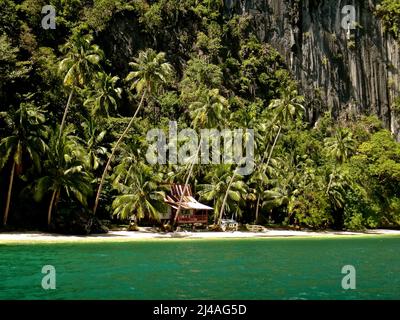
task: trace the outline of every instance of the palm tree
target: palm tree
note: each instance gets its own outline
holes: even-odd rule
[[[263,200],[261,206],[269,210],[270,212],[275,208],[283,206],[288,215],[288,222],[294,212],[296,200],[301,190],[304,190],[310,183],[309,173],[302,171],[302,164],[296,165],[293,161],[292,156],[285,154],[285,158],[276,158],[270,161],[272,165],[266,168],[268,179],[265,190],[262,191],[261,199]]]
[[[248,184],[252,187],[253,195],[254,193],[254,198],[257,199],[256,203],[256,207],[255,218],[254,222],[257,223],[259,219],[259,214],[260,202],[262,198],[264,191],[264,187],[268,180],[268,178],[265,173],[264,170],[256,170],[251,176],[249,179]]]
[[[349,129],[345,128],[338,128],[336,131],[334,136],[326,138],[324,142],[325,143],[325,147],[329,155],[333,156],[338,163],[343,164],[354,151],[355,147],[355,141],[353,140],[352,133]]]
[[[90,35],[85,35],[75,34],[70,39],[63,47],[63,51],[66,53],[64,58],[60,63],[59,68],[61,72],[65,74],[63,82],[66,87],[70,89],[70,93],[68,99],[64,112],[60,127],[60,136],[65,126],[66,118],[72,99],[74,92],[78,87],[81,88],[85,85],[92,74],[94,69],[98,66],[103,54],[97,45],[92,45],[93,37]]]
[[[164,52],[157,53],[152,49],[148,49],[139,53],[138,57],[134,59],[134,62],[129,63],[133,71],[129,73],[125,80],[129,82],[132,81],[131,90],[136,90],[139,94],[147,91],[148,94],[156,93],[158,89],[161,89],[161,86],[169,81],[172,76],[174,71],[172,65],[166,61]]]
[[[231,165],[227,164],[221,164],[207,174],[205,178],[210,183],[199,185],[202,190],[200,194],[203,199],[209,201],[214,201],[214,212],[215,214],[214,219],[215,223],[219,223],[222,218],[221,215],[223,211],[223,207],[226,206],[227,211],[232,212],[232,210],[241,200],[246,192],[246,186],[240,175],[236,175],[229,187],[228,183],[232,180],[232,175]],[[225,194],[228,194],[227,199],[225,199]]]
[[[298,95],[297,91],[290,88],[286,88],[281,91],[281,98],[272,100],[268,108],[273,111],[273,119],[270,125],[273,130],[276,128],[277,132],[270,148],[266,148],[260,162],[260,166],[262,166],[266,157],[268,152],[268,156],[265,168],[268,168],[272,157],[272,155],[278,141],[283,126],[291,123],[297,118],[301,116],[302,112],[305,110],[302,104],[304,101],[304,97]],[[256,212],[258,212],[259,208],[261,194],[259,194],[256,207]]]
[[[152,168],[139,161],[134,167],[129,162],[124,161],[115,168],[115,176],[113,182],[113,187],[123,194],[117,196],[113,202],[112,206],[114,210],[113,214],[125,219],[129,217],[133,217],[139,220],[147,216],[156,220],[160,219],[159,213],[165,206],[164,201],[165,193],[161,190],[160,185],[163,181],[163,177],[162,173],[153,171]]]
[[[336,171],[330,175],[334,177],[332,179],[330,182],[331,184],[328,191],[328,195],[334,209],[338,210],[343,208],[345,204],[345,199],[347,191],[351,188],[351,181],[342,173]]]
[[[266,135],[271,132],[270,126],[268,122],[271,120],[262,113],[260,114],[259,106],[255,103],[248,105],[242,105],[244,104],[241,100],[240,103],[241,105],[239,109],[231,113],[230,114],[229,122],[231,127],[238,128],[254,128],[254,144],[255,150],[261,150],[266,143]]]
[[[43,112],[38,108],[29,103],[21,103],[19,109],[13,114],[6,114],[6,121],[11,125],[11,135],[0,140],[0,169],[2,169],[9,160],[12,159],[12,163],[5,210],[2,224],[6,225],[7,223],[11,200],[13,184],[15,175],[19,175],[23,169],[23,161],[27,156],[33,163],[34,167],[39,171],[41,167],[41,157],[44,153],[47,147],[43,139],[46,135],[47,131],[45,124],[45,117]]]
[[[125,80],[132,83],[130,90],[136,90],[137,94],[142,95],[138,106],[128,125],[112,149],[111,155],[109,157],[103,172],[97,192],[93,212],[95,215],[100,197],[101,192],[107,172],[112,160],[122,141],[125,138],[145,100],[146,96],[153,94],[164,84],[169,80],[173,73],[173,67],[165,60],[165,53],[162,52],[158,53],[151,49],[147,49],[147,50],[139,52],[139,56],[129,65],[135,70],[130,72]]]
[[[110,75],[103,72],[98,72],[97,75],[97,81],[96,81],[93,89],[89,91],[89,98],[85,101],[84,105],[90,108],[93,116],[99,114],[109,116],[109,109],[112,108],[115,110],[117,109],[117,99],[121,98],[122,90],[117,84],[119,80],[119,77]]]
[[[270,149],[269,155],[267,161],[267,167],[270,160],[278,139],[280,135],[281,131],[283,125],[287,125],[293,121],[297,118],[301,116],[305,109],[302,104],[304,101],[304,97],[298,95],[296,90],[289,89],[285,89],[281,91],[281,98],[272,100],[268,108],[274,113],[274,117],[272,123],[277,122],[278,124],[278,131],[275,138],[272,146]]]
[[[83,140],[85,144],[85,147],[88,153],[87,158],[88,156],[89,169],[94,171],[98,169],[100,165],[102,165],[104,161],[101,157],[106,157],[107,153],[107,148],[104,146],[102,144],[106,134],[106,130],[102,130],[93,117],[89,117],[82,122],[83,134]]]
[[[328,155],[334,157],[335,161],[333,172],[330,175],[330,179],[327,187],[326,194],[328,194],[330,190],[333,180],[337,170],[337,163],[342,164],[346,161],[349,156],[354,152],[355,146],[355,142],[352,137],[352,134],[350,130],[346,128],[338,128],[336,131],[334,136],[325,139],[324,144],[325,142],[325,147]]]
[[[188,94],[190,95],[190,92],[197,91],[197,88],[201,90],[206,89],[219,88],[223,81],[223,73],[220,67],[216,65],[208,63],[205,59],[199,58],[195,58],[188,61],[187,66],[185,70],[183,78],[180,84],[182,91],[183,95]]]
[[[211,89],[202,94],[198,100],[189,105],[189,109],[190,115],[192,119],[192,125],[197,128],[213,127],[217,127],[221,122],[224,109],[227,105],[227,102],[225,98],[219,94],[219,89]]]
[[[339,228],[343,227],[343,212],[346,202],[347,194],[350,192],[354,192],[355,188],[354,180],[351,178],[353,177],[339,167],[340,168],[335,167],[333,172],[330,174],[330,178],[328,187],[326,193],[328,197],[331,204],[332,210],[332,215],[334,222],[334,227]]]
[[[273,110],[274,116],[272,126],[277,120],[278,124],[278,131],[276,135],[273,143],[269,151],[266,167],[268,167],[275,147],[281,132],[282,126],[288,124],[293,121],[296,117],[300,116],[304,108],[302,104],[304,98],[298,95],[297,91],[290,88],[286,88],[281,91],[281,98],[273,100],[270,104],[269,109]],[[230,187],[237,173],[237,169],[232,176],[231,181],[229,181],[227,190],[224,199],[227,200]],[[260,165],[263,163],[268,150],[266,147],[263,157],[261,159]],[[223,202],[221,213],[222,218],[224,208],[224,204]],[[260,197],[257,200],[258,205],[260,202]],[[258,206],[255,211],[258,212]]]
[[[201,95],[199,101],[194,102],[189,106],[190,114],[192,118],[192,125],[199,128],[207,128],[221,126],[224,122],[222,116],[224,109],[228,109],[228,102],[224,97],[220,95],[218,89],[212,89]],[[179,216],[184,195],[186,192],[188,184],[192,175],[193,169],[197,159],[201,146],[201,140],[195,153],[189,164],[188,171],[176,214],[174,220],[174,227]]]
[[[59,139],[54,133],[50,140],[49,147],[48,158],[43,162],[46,169],[46,174],[36,181],[34,197],[36,201],[40,201],[48,191],[51,191],[51,198],[48,209],[47,222],[50,226],[53,208],[56,206],[63,191],[69,196],[74,195],[77,200],[86,207],[87,205],[87,198],[92,192],[92,188],[91,184],[92,178],[91,174],[85,170],[87,158],[87,154],[77,137],[73,135],[72,127],[66,127]]]
[[[275,207],[278,207],[289,203],[289,198],[287,194],[286,190],[285,190],[281,188],[277,187],[269,190],[265,190],[263,196],[264,200],[262,206],[265,206],[271,209]]]

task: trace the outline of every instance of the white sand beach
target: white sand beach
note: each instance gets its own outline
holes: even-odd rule
[[[264,238],[307,237],[358,237],[362,236],[366,237],[384,235],[400,236],[400,230],[389,230],[385,229],[369,230],[365,232],[333,231],[320,231],[316,232],[310,231],[278,230],[273,229],[262,232],[245,232],[241,231],[229,232],[211,232],[207,231],[187,232],[188,231],[169,233],[155,232],[150,228],[141,228],[140,231],[111,231],[105,234],[78,236],[39,232],[8,232],[0,233],[0,244],[8,243],[55,242],[61,242],[116,241],[149,240],[198,239],[236,239]]]

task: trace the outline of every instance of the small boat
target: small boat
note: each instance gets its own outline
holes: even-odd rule
[[[173,238],[182,238],[189,237],[190,235],[190,233],[185,231],[181,231],[183,232],[174,232],[170,234],[170,237]]]
[[[266,228],[260,225],[254,225],[246,224],[246,229],[251,232],[266,232],[267,230]]]
[[[232,219],[222,219],[221,222],[221,227],[222,231],[238,231],[239,224],[238,223],[238,222]]]

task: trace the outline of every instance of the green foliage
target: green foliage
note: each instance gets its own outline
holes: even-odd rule
[[[387,31],[388,31],[398,38],[400,35],[400,3],[396,0],[383,0],[376,8],[376,12],[377,16],[381,18],[383,24]]]
[[[74,196],[82,205],[87,206],[87,198],[92,192],[92,188],[91,184],[92,178],[92,174],[85,169],[90,166],[86,155],[86,151],[83,147],[78,137],[74,135],[71,125],[63,133],[59,140],[58,135],[58,131],[53,132],[49,142],[49,148],[48,157],[44,162],[44,174],[36,181],[34,191],[34,197],[36,201],[41,201],[46,194],[50,191],[54,191],[59,197],[61,192],[65,192],[68,197]]]
[[[207,55],[211,60],[215,60],[219,55],[219,53],[222,48],[221,39],[222,35],[222,31],[220,25],[215,22],[211,22],[207,28],[207,34],[203,32],[198,32],[197,37],[197,41],[195,45],[201,52],[201,54]]]
[[[104,142],[107,131],[102,129],[102,127],[98,125],[96,119],[92,117],[87,118],[82,124],[83,130],[83,139],[86,148],[88,161],[88,169],[93,171],[98,169],[100,165],[104,164],[104,158],[107,154],[107,149],[104,145]]]
[[[222,1],[168,0],[147,1],[97,0],[90,1],[70,0],[28,0],[20,1],[0,0],[0,173],[2,181],[8,180],[14,162],[18,179],[11,200],[31,190],[39,204],[29,203],[42,213],[44,206],[49,206],[49,213],[70,204],[81,207],[88,213],[87,205],[94,202],[93,188],[97,186],[104,172],[105,192],[101,193],[102,211],[107,219],[113,215],[125,219],[133,217],[155,222],[165,210],[162,199],[166,188],[170,182],[181,183],[187,178],[187,167],[178,165],[148,166],[145,157],[147,148],[146,133],[153,128],[167,129],[169,121],[176,120],[180,129],[190,127],[198,131],[203,128],[253,128],[255,136],[255,171],[249,176],[234,175],[235,166],[228,164],[194,166],[190,181],[203,200],[214,206],[216,220],[224,209],[227,216],[240,215],[242,222],[253,221],[266,222],[310,228],[330,228],[360,230],[384,226],[400,226],[400,147],[376,116],[362,116],[356,121],[337,122],[329,113],[322,115],[313,128],[303,121],[305,106],[321,110],[321,106],[311,105],[300,95],[297,86],[278,51],[256,37],[253,27],[253,16],[247,13],[226,15]],[[376,10],[388,32],[399,36],[399,1],[383,0]],[[42,30],[40,23],[43,16],[40,9],[45,4],[55,5],[57,13],[57,30]],[[60,135],[56,125],[68,114],[68,126]],[[392,107],[397,115],[397,99]],[[71,99],[65,101],[66,88]],[[106,168],[106,160],[111,157],[110,166]],[[221,207],[226,194],[226,206]]]
[[[197,128],[215,128],[222,124],[223,122],[222,114],[228,111],[228,102],[224,97],[220,95],[218,89],[213,89],[204,92],[201,94],[197,101],[189,105],[189,109],[192,120],[192,125]]]
[[[7,86],[22,78],[26,78],[30,69],[30,63],[26,61],[22,61],[18,59],[18,55],[20,50],[12,45],[11,40],[6,34],[0,35],[0,98],[4,97]]]
[[[64,85],[68,87],[78,87],[82,88],[89,80],[92,75],[94,70],[98,66],[103,54],[98,46],[92,44],[93,38],[91,35],[86,35],[74,34],[62,49],[66,54],[65,58],[61,62],[59,67],[61,72],[65,74],[64,79]]]
[[[160,111],[164,117],[166,117],[169,119],[177,119],[181,113],[181,106],[179,97],[177,93],[172,91],[168,91],[158,96],[158,102],[160,106]]]
[[[0,0],[0,35],[4,34],[11,35],[16,32],[17,29],[18,31],[19,25],[17,9],[17,5],[13,2],[15,1],[7,0]]]
[[[45,114],[41,109],[28,102],[29,103],[21,103],[20,107],[16,111],[12,111],[2,114],[6,117],[5,121],[9,126],[7,136],[0,140],[0,168],[1,170],[10,159],[17,165],[17,173],[22,173],[24,165],[24,159],[30,159],[38,171],[41,167],[41,157],[45,152],[47,148],[46,144],[44,140],[47,135],[47,128],[45,125]]]
[[[210,20],[214,20],[218,18],[220,9],[223,7],[223,2],[220,0],[206,0],[204,1],[197,1],[196,0],[195,5],[192,9],[193,10],[195,14],[204,19],[205,22],[209,22]]]
[[[323,192],[314,191],[310,191],[299,197],[296,201],[296,206],[294,212],[294,219],[301,225],[315,229],[324,229],[331,225],[333,221],[332,216],[330,212],[330,205],[328,201]]]
[[[173,78],[173,66],[165,60],[165,53],[158,53],[151,49],[147,49],[146,51],[141,51],[138,56],[133,62],[129,63],[130,66],[133,70],[126,76],[126,81],[131,82],[130,91],[136,90],[140,95],[145,91],[152,94],[158,93],[160,88],[160,84],[168,83]]]
[[[336,131],[334,136],[325,139],[325,146],[328,153],[332,156],[340,163],[344,163],[345,161],[351,154],[354,150],[354,141],[352,138],[352,134],[349,129],[342,128],[338,128]]]
[[[95,0],[92,7],[83,7],[83,19],[87,24],[89,28],[98,32],[103,30],[107,27],[114,15],[115,15],[119,12],[126,10],[133,10],[133,1],[109,0]]]
[[[233,37],[235,37],[241,40],[244,40],[249,32],[249,28],[251,20],[251,15],[247,14],[243,14],[245,15],[237,15],[233,16],[231,20],[229,21],[227,25]]]
[[[394,102],[392,107],[394,110],[396,115],[399,115],[400,113],[400,97],[399,97],[397,98],[396,98]]]
[[[223,75],[221,69],[216,65],[207,62],[203,59],[196,58],[189,60],[186,68],[185,73],[181,82],[182,91],[185,92],[186,91],[197,90],[204,87],[209,89],[218,88],[222,85],[222,77]]]
[[[233,172],[230,165],[219,165],[205,176],[205,181],[209,183],[198,185],[201,189],[200,195],[202,199],[213,203],[215,220],[219,217],[222,207],[224,196],[227,191],[227,187],[232,176]],[[231,189],[228,192],[228,196],[226,204],[225,212],[238,215],[241,215],[241,211],[238,205],[244,199],[247,188],[240,175],[236,175],[232,183]]]
[[[148,8],[145,12],[140,18],[140,22],[144,24],[148,30],[150,32],[154,32],[161,28],[162,28],[163,23],[162,14],[163,9],[162,4],[161,2],[157,2],[148,7]]]
[[[346,202],[344,212],[344,228],[351,230],[363,230],[368,227],[369,228],[376,228],[379,224],[379,213],[378,208],[368,197],[364,190],[359,188],[351,191],[346,194]]]
[[[113,214],[118,216],[123,219],[126,219],[134,217],[139,220],[148,217],[152,219],[159,220],[161,212],[165,211],[165,205],[163,201],[165,194],[161,185],[163,181],[162,173],[156,172],[149,166],[143,163],[136,163],[132,166],[131,158],[125,158],[122,163],[115,168],[115,175],[113,179],[113,186],[120,193],[113,202],[112,206],[114,210]]]
[[[274,120],[275,120],[282,124],[287,124],[297,118],[301,116],[304,109],[302,103],[304,102],[304,98],[298,95],[296,90],[291,91],[287,88],[281,89],[281,94],[282,98],[278,99],[274,99],[271,103],[269,107],[274,114]]]
[[[104,115],[108,116],[110,108],[114,113],[117,109],[118,104],[118,100],[121,99],[122,89],[123,88],[117,87],[119,81],[119,77],[106,74],[98,71],[95,84],[93,89],[88,89],[88,99],[84,102],[84,106],[88,107],[93,115]]]

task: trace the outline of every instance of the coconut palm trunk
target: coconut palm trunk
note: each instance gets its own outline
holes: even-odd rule
[[[14,178],[15,172],[15,168],[16,164],[14,160],[12,167],[10,175],[9,185],[8,190],[6,204],[3,220],[3,225],[5,226],[7,223],[10,206],[11,201],[11,197],[13,185]]]
[[[259,212],[259,206],[261,198],[259,194],[257,198],[256,209],[255,220],[255,224],[259,223],[258,222]]]
[[[231,178],[227,187],[227,190],[224,197],[221,207],[221,209],[218,220],[218,225],[222,223],[221,222],[223,216],[225,205],[226,204],[229,192],[234,179],[235,178],[237,174],[237,170],[235,170]]]
[[[53,210],[54,205],[57,192],[57,190],[54,190],[52,194],[52,195],[49,206],[48,211],[48,217],[47,221],[49,227],[50,226],[51,220],[52,208]]]
[[[267,159],[266,167],[268,167],[269,164],[272,157],[272,154],[277,142],[281,132],[282,126],[279,126],[278,132],[277,135],[276,135],[272,146]],[[256,209],[256,224],[258,220],[259,207],[260,201],[260,195],[259,195],[257,200]],[[262,159],[260,165],[264,162],[265,157],[267,153],[265,151]]]
[[[74,90],[72,89],[69,95],[66,107],[65,108],[62,120],[60,127],[60,131],[59,135],[60,137],[62,133],[65,126],[67,113],[68,113],[69,109],[72,99]]]
[[[228,197],[229,192],[234,179],[236,177],[237,173],[236,169],[230,180],[225,194],[223,202],[221,207],[221,211],[218,220],[218,224],[222,223],[221,222],[225,207],[226,202]],[[271,148],[267,161],[267,166],[268,166],[272,156],[273,151],[275,147],[281,131],[282,126],[279,126],[279,129],[277,134],[274,140],[274,142]],[[257,217],[258,219],[258,214],[259,198],[257,202],[257,207],[256,211]],[[263,162],[266,153],[264,153],[264,156],[261,163]]]
[[[129,130],[133,124],[133,122],[142,106],[144,102],[145,96],[147,91],[145,90],[142,95],[140,102],[137,108],[128,125],[118,140],[116,144],[112,150],[112,152],[107,162],[103,172],[96,196],[93,210],[93,214],[95,214],[97,209],[101,192],[104,184],[108,169],[115,154],[120,144],[127,134]]]
[[[187,189],[188,184],[191,177],[196,159],[201,147],[201,141],[199,141],[199,145],[196,151],[195,157],[194,158],[190,165],[188,175],[185,182],[182,194],[181,195],[178,207],[173,223],[173,228],[176,224],[176,222],[180,213],[181,209],[181,205],[183,200],[183,197]]]
[[[328,195],[331,188],[332,182],[333,182],[333,178],[336,173],[336,165],[335,163],[334,169],[330,175],[330,177],[326,192],[326,195]]]
[[[279,126],[278,132],[275,138],[269,154],[268,157],[266,165],[267,168],[268,166],[272,156],[273,151],[275,147],[281,132],[282,126]],[[264,156],[261,162],[262,165],[263,162],[265,157],[265,153]]]

